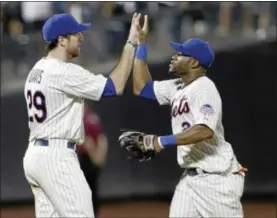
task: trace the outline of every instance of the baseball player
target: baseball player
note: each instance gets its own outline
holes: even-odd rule
[[[30,185],[34,195],[36,217],[95,217],[92,205],[92,194],[80,167],[76,152],[76,144],[84,143],[84,129],[83,125],[84,105],[84,98],[97,101],[103,97],[107,97],[121,95],[131,70],[138,36],[136,26],[139,22],[140,14],[134,14],[127,42],[123,49],[122,55],[117,65],[111,72],[108,78],[101,75],[96,75],[78,65],[71,63],[71,60],[78,56],[83,38],[82,32],[88,29],[92,25],[88,23],[79,23],[68,13],[54,15],[45,22],[42,31],[48,50],[48,55],[39,60],[34,66],[27,77],[24,93],[27,105],[30,132],[28,149],[26,151],[23,162],[25,175]]]
[[[240,200],[244,189],[244,170],[238,162],[231,146],[224,138],[224,132],[222,122],[222,102],[218,91],[215,85],[206,75],[208,69],[212,66],[215,57],[214,52],[208,43],[196,38],[191,39],[182,44],[171,42],[171,46],[175,49],[176,53],[172,58],[169,67],[169,72],[178,75],[178,79],[162,81],[152,81],[146,61],[147,57],[147,41],[148,25],[146,16],[143,28],[139,30],[139,44],[136,53],[133,71],[133,83],[134,93],[140,97],[157,101],[161,105],[171,105],[171,121],[173,134],[163,136],[149,135],[139,132],[125,132],[119,137],[120,144],[134,157],[141,161],[151,159],[154,154],[173,147],[177,147],[177,162],[185,170],[176,188],[170,207],[169,217],[243,217],[243,212]]]

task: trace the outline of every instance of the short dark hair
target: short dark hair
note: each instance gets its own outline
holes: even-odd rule
[[[48,44],[47,44],[46,48],[47,52],[49,52],[54,49],[58,46],[58,38],[52,41]],[[70,34],[67,34],[61,37],[69,38],[70,36]]]
[[[46,47],[47,52],[49,52],[54,49],[58,46],[58,39],[55,40],[50,42],[50,44],[47,44]]]

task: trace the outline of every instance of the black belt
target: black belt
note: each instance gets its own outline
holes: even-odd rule
[[[184,174],[187,175],[191,176],[195,176],[201,174],[205,173],[203,174],[210,173],[206,171],[205,171],[201,169],[200,168],[198,172],[197,168],[189,168],[187,169],[186,169]],[[199,172],[200,170],[201,172],[202,173]]]
[[[36,139],[35,141],[35,145],[45,146],[49,146],[49,141],[45,139]],[[67,144],[67,148],[71,149],[76,150],[76,142],[68,142]],[[39,143],[36,143],[37,142]]]
[[[202,174],[221,174],[218,172],[219,173],[213,172],[208,172],[199,168],[187,168],[184,173],[183,176],[189,175],[190,176],[194,176]],[[239,171],[235,172],[232,173],[234,174],[239,174]]]

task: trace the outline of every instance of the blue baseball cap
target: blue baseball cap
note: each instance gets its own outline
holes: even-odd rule
[[[213,49],[210,47],[208,43],[198,38],[192,38],[192,39],[182,44],[174,42],[170,42],[171,46],[178,52],[182,53],[183,55],[192,57],[193,58],[199,62],[202,66],[206,68],[210,68],[213,62],[214,62],[215,56]]]
[[[74,34],[85,31],[86,30],[91,26],[91,23],[78,23],[73,17],[73,16],[67,13],[64,13],[60,14],[54,15],[47,20],[44,24],[43,29],[42,27],[43,38],[45,42],[49,43],[52,41],[56,40],[59,36],[63,36],[69,34]]]

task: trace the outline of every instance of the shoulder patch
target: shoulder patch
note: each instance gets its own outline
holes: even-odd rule
[[[206,115],[210,115],[214,113],[214,111],[211,105],[207,104],[205,104],[200,108],[200,112]]]

